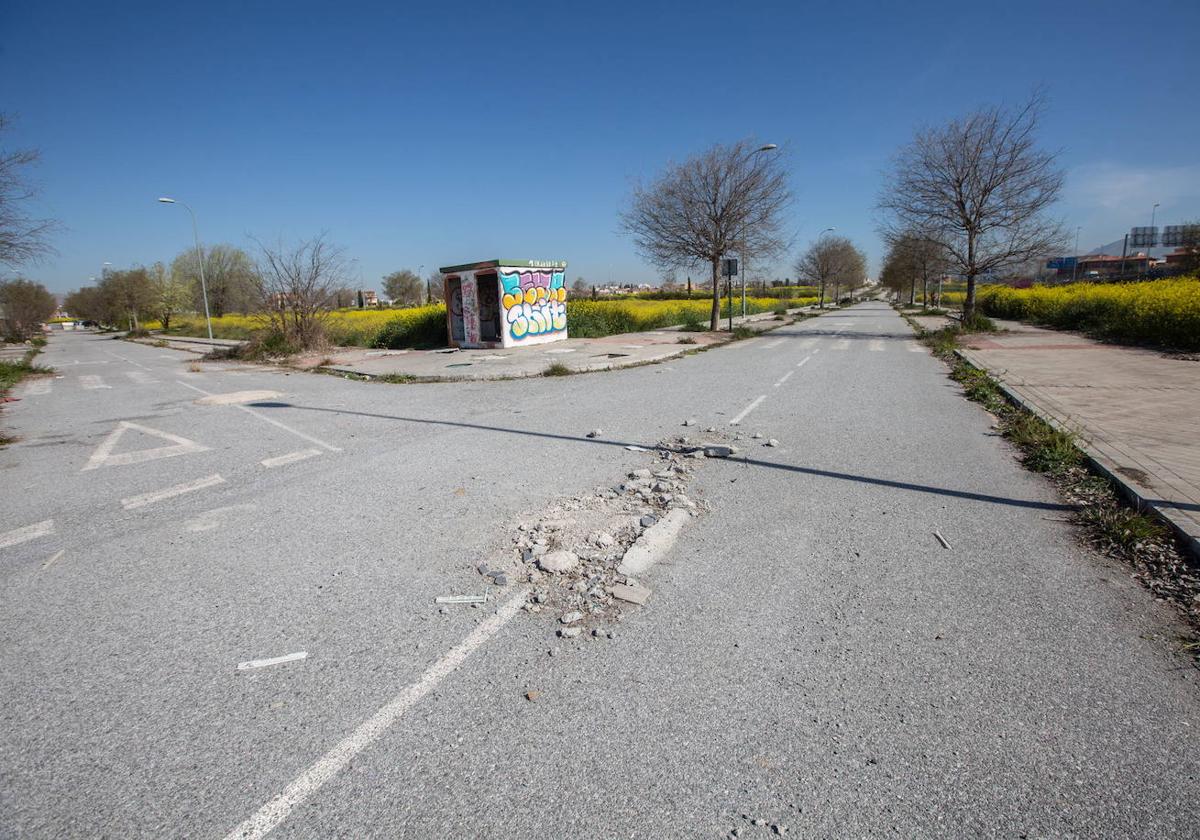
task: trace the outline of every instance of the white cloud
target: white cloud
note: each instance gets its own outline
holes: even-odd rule
[[[1079,209],[1114,210],[1130,215],[1147,215],[1153,204],[1159,203],[1163,212],[1200,212],[1200,165],[1169,167],[1138,167],[1106,162],[1077,167],[1069,172],[1065,192],[1066,203]]]

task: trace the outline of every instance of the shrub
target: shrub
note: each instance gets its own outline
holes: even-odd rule
[[[980,289],[977,296],[980,308],[987,315],[1082,331],[1101,339],[1126,343],[1147,344],[1188,351],[1200,350],[1200,279],[1194,277],[1121,284],[1079,283],[1055,287],[1035,286],[1024,290],[1001,286],[988,286]]]

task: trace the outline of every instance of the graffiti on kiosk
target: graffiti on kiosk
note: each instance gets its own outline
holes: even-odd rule
[[[565,285],[565,271],[505,271],[501,270],[500,277],[504,291],[501,303],[505,313],[505,321],[513,339],[518,340],[528,337],[565,330],[567,324],[565,303],[567,292]]]

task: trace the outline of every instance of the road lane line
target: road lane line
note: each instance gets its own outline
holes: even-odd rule
[[[321,451],[317,449],[306,449],[279,456],[263,459],[260,463],[263,467],[272,468],[282,466],[298,462],[321,454]]]
[[[768,350],[779,346],[784,343],[789,339],[786,338],[780,338],[776,340],[763,345],[760,349]]]
[[[103,379],[97,375],[81,375],[79,378],[82,387],[89,390],[104,389],[111,389],[111,386],[104,383]]]
[[[238,663],[236,667],[236,671],[243,671],[256,669],[294,661],[304,661],[307,657],[307,651],[298,652],[271,658],[246,661]]]
[[[158,381],[152,377],[147,373],[143,371],[131,371],[126,372],[126,376],[136,384],[153,384]]]
[[[813,347],[817,343],[819,339],[814,337],[804,338],[798,344],[799,349],[808,349]]]
[[[812,357],[818,351],[814,349],[813,353],[801,360],[796,366],[798,368],[803,367]]]
[[[760,404],[766,397],[765,394],[758,397],[754,400],[741,412],[730,421],[730,425],[736,425]]]
[[[877,352],[885,350],[884,343],[882,339],[874,339],[869,342],[868,346],[868,350]]]
[[[795,371],[793,370],[786,373],[778,380],[774,383],[773,387],[779,388]]]
[[[820,352],[821,350],[822,349],[818,347],[813,350],[813,355]]]
[[[233,405],[232,407],[245,412],[256,418],[331,452],[339,452],[344,451],[339,447],[334,446],[289,426],[275,419],[262,415],[246,405]],[[212,392],[208,392],[188,383],[177,380],[177,384],[184,386],[207,396],[217,396]]]
[[[4,548],[14,546],[46,536],[52,535],[55,531],[53,519],[49,519],[31,525],[9,531],[0,535],[0,548]]]
[[[460,667],[468,656],[501,630],[521,609],[527,598],[528,590],[522,587],[492,615],[477,626],[464,640],[431,666],[416,683],[409,685],[301,774],[280,793],[226,836],[225,840],[260,840],[285,820],[294,808],[309,798],[380,738],[410,709],[449,675]]]
[[[61,558],[65,554],[65,550],[60,550],[52,556],[43,564],[42,568],[43,570]]]
[[[106,351],[109,355],[147,371],[151,370],[153,369],[129,358],[110,351]]]
[[[160,490],[122,499],[121,504],[124,509],[131,510],[191,492],[224,483],[225,481],[218,473],[192,482],[176,485]]]

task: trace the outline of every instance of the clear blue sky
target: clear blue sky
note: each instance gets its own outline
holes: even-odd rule
[[[710,144],[750,136],[782,146],[797,196],[790,220],[798,248],[831,225],[864,245],[877,268],[880,248],[871,211],[888,157],[922,123],[939,122],[982,103],[1016,101],[1044,83],[1051,99],[1043,134],[1070,174],[1060,214],[1082,228],[1081,250],[1116,239],[1133,224],[1148,224],[1152,204],[1159,201],[1160,224],[1200,217],[1199,2],[822,3],[482,3],[338,2],[72,3],[5,0],[0,5],[0,108],[19,118],[12,142],[41,148],[39,211],[63,220],[57,255],[28,273],[60,292],[85,284],[105,260],[121,266],[169,259],[192,242],[186,211],[155,203],[157,195],[174,195],[194,205],[206,243],[301,237],[325,230],[359,262],[366,287],[394,268],[443,265],[496,256],[568,259],[571,276],[594,282],[655,280],[618,231],[616,218],[633,181]]]

